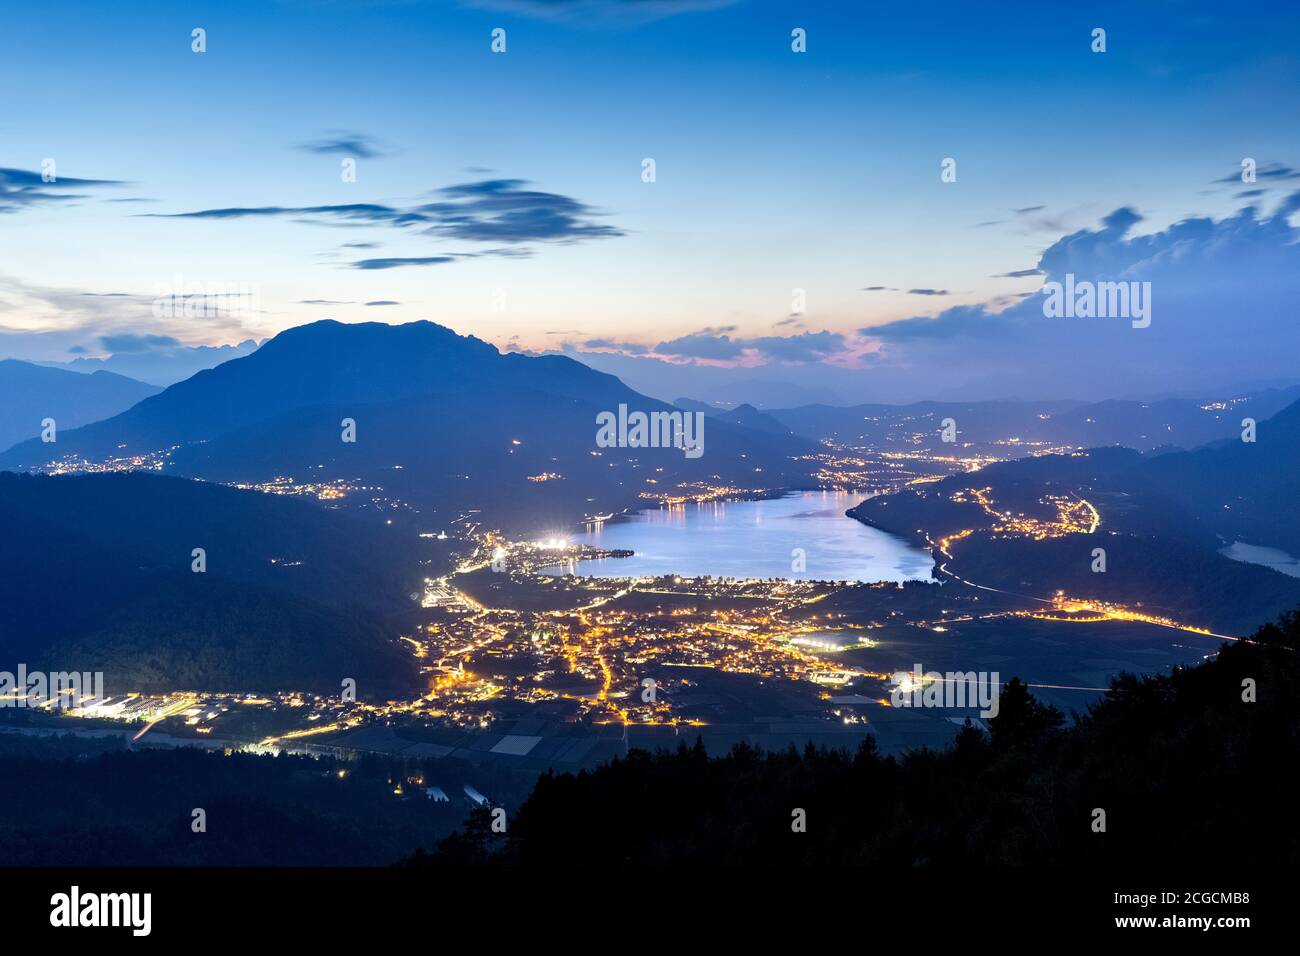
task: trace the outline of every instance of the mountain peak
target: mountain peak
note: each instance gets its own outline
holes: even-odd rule
[[[289,347],[297,348],[306,345],[338,345],[346,343],[350,346],[366,343],[399,347],[459,346],[480,351],[501,354],[495,347],[472,335],[460,335],[450,328],[428,320],[420,320],[399,324],[376,322],[346,323],[331,319],[323,319],[283,330],[265,343],[258,352],[276,351]]]

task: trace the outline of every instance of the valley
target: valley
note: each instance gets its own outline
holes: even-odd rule
[[[824,434],[826,411],[709,413],[705,453],[696,460],[673,448],[597,447],[593,437],[600,403],[655,403],[576,363],[501,354],[432,325],[348,327],[324,322],[166,391],[121,416],[60,436],[59,457],[36,468],[47,476],[3,476],[12,527],[10,593],[47,637],[9,644],[36,664],[73,656],[108,670],[108,698],[68,712],[24,711],[19,722],[130,730],[131,743],[275,752],[448,756],[534,770],[596,765],[614,755],[697,737],[714,753],[742,740],[771,750],[814,743],[845,747],[870,734],[885,753],[946,744],[974,709],[899,709],[889,699],[912,668],[1017,676],[1065,713],[1085,711],[1120,672],[1154,673],[1203,660],[1300,598],[1300,580],[1220,555],[1219,517],[1189,507],[1164,476],[1186,453],[1074,446],[1044,423],[1077,407],[986,406],[840,410],[885,431]],[[116,623],[88,633],[75,613],[48,614],[50,583],[90,575],[85,615]],[[81,538],[118,551],[99,571],[69,563]],[[38,577],[24,572],[17,543],[41,536],[49,556]],[[977,432],[952,443],[938,439],[944,413],[958,414]],[[494,380],[491,398],[449,387],[470,375]],[[190,549],[203,542],[211,570],[189,574]],[[1287,409],[1261,428],[1274,438],[1296,417]],[[286,388],[307,366],[324,371],[309,388]],[[341,441],[336,422],[356,421],[356,442]],[[17,445],[5,459],[29,458],[38,446]],[[1099,546],[1110,565],[1091,571]]]

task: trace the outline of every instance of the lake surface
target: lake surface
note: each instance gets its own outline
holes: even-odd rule
[[[1221,549],[1220,553],[1234,560],[1266,566],[1293,577],[1300,577],[1300,560],[1283,550],[1238,541],[1225,548]]]
[[[779,499],[691,504],[678,508],[649,510],[608,522],[587,533],[573,537],[571,541],[600,548],[633,550],[635,556],[573,562],[554,571],[582,576],[613,577],[680,575],[685,577],[784,578],[871,582],[932,581],[933,562],[929,552],[846,516],[843,512],[864,500],[862,495],[830,492],[798,492]],[[792,571],[793,550],[804,549],[805,571]]]

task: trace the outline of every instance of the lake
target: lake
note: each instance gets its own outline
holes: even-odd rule
[[[784,578],[875,582],[932,581],[933,562],[929,552],[846,516],[844,512],[863,500],[864,495],[829,492],[798,492],[776,499],[688,504],[682,507],[651,509],[609,521],[570,541],[604,549],[633,550],[634,556],[572,562],[553,572],[598,577],[628,577],[678,575],[685,577]],[[805,571],[792,571],[795,549],[803,549]]]
[[[1221,549],[1220,553],[1234,560],[1266,566],[1292,577],[1300,577],[1300,561],[1284,550],[1237,541],[1225,548]]]

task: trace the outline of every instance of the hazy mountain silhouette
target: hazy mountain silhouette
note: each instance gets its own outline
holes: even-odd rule
[[[42,430],[42,419],[53,418],[60,430],[68,430],[116,415],[143,399],[160,392],[159,388],[112,372],[102,371],[86,374],[41,366],[17,360],[0,360],[0,451],[18,442],[38,437]]]
[[[200,371],[255,351],[259,344],[254,340],[248,339],[235,344],[187,346],[179,344],[151,344],[146,348],[116,351],[106,357],[79,357],[66,362],[41,362],[42,365],[83,373],[103,370],[127,376],[162,388],[188,378]]]
[[[805,438],[879,447],[892,440],[913,444],[913,436],[920,434],[922,447],[941,448],[940,428],[945,417],[956,421],[960,441],[982,443],[1018,439],[1084,447],[1119,445],[1145,451],[1164,446],[1192,448],[1237,434],[1242,417],[1269,418],[1300,398],[1300,386],[1281,389],[1268,389],[1214,402],[1174,398],[1152,401],[1112,400],[1087,403],[1063,401],[921,402],[905,405],[870,404],[845,407],[814,405],[765,412]]]
[[[793,435],[791,429],[767,413],[761,411],[750,404],[746,403],[730,408],[722,408],[687,398],[679,398],[674,401],[674,405],[685,410],[698,411],[715,419],[758,431],[785,436]]]

